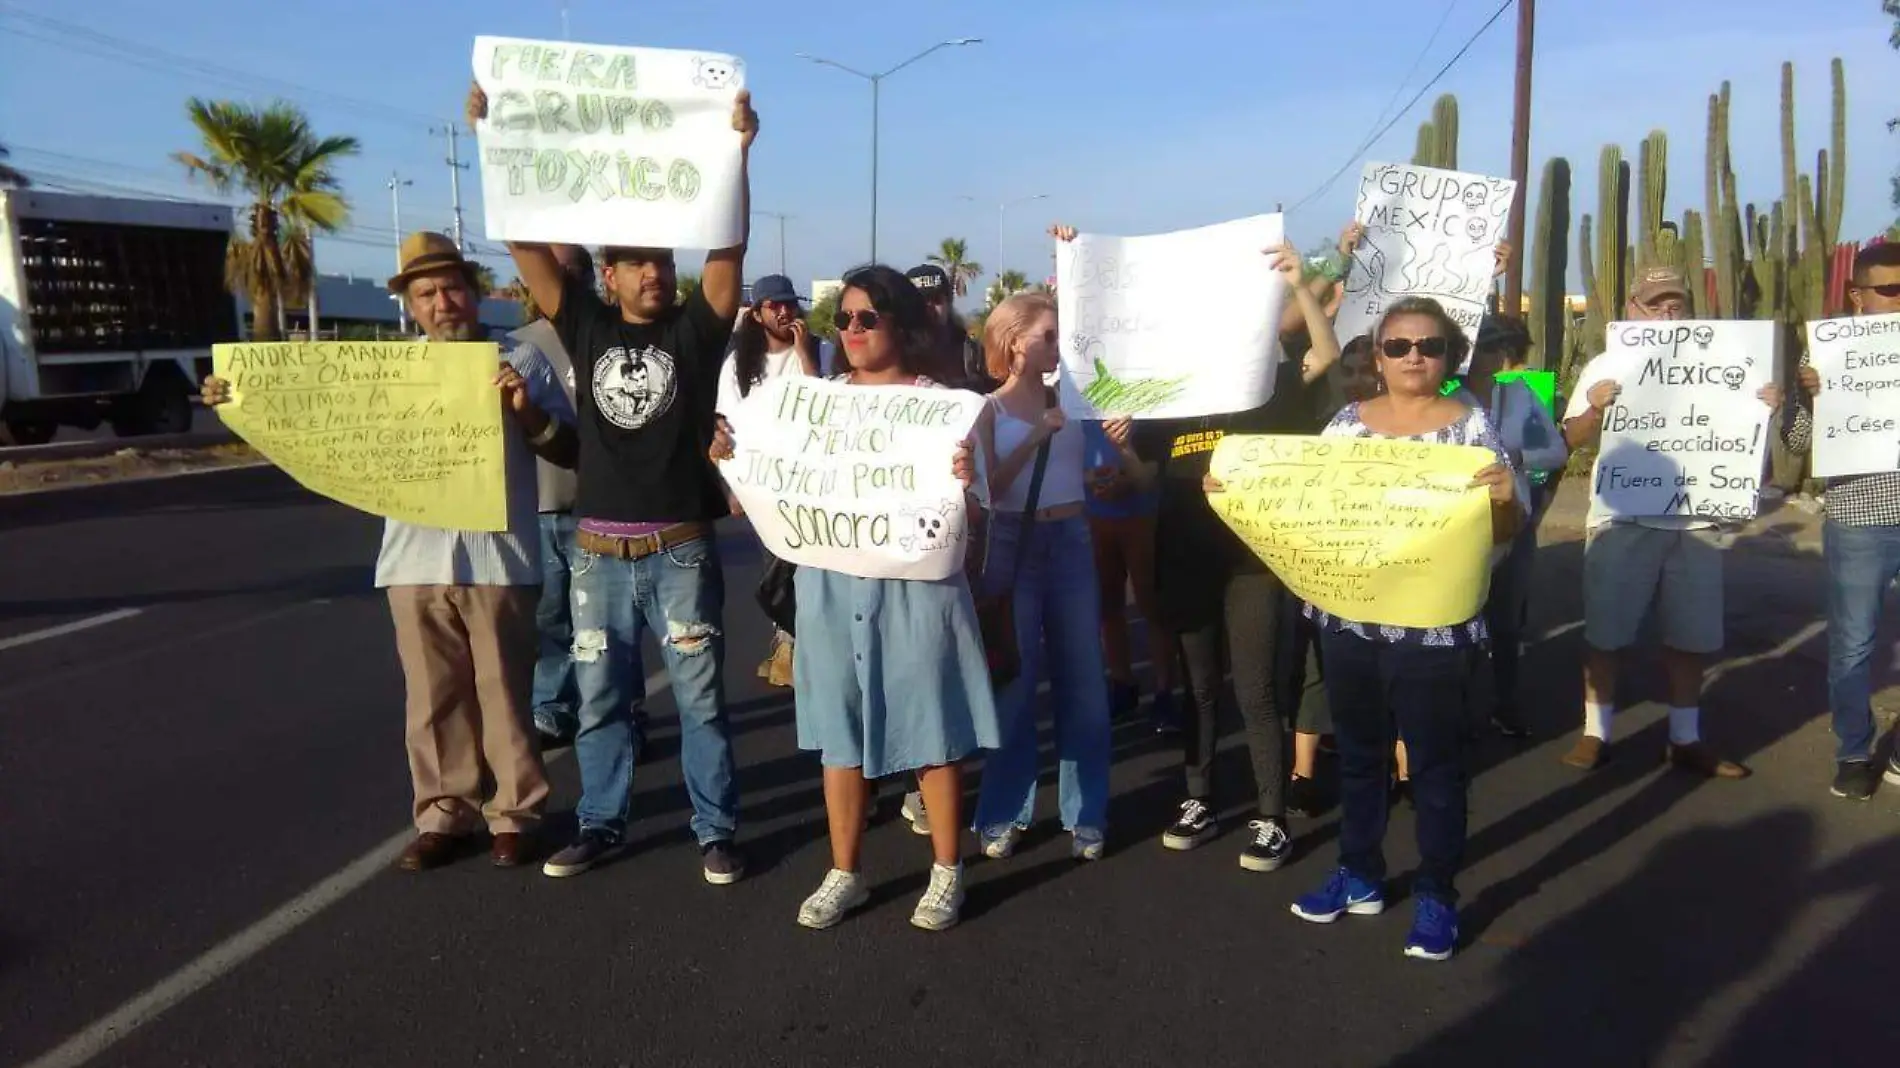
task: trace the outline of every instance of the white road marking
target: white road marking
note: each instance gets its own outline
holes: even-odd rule
[[[24,1068],[78,1068],[242,964],[390,868],[415,833],[412,827],[403,829],[255,923],[233,935],[30,1063]],[[666,690],[670,680],[664,669],[647,678],[646,693],[649,699]],[[571,753],[571,748],[551,758],[550,763]]]
[[[0,651],[27,645],[39,641],[82,631],[142,614],[143,608],[124,608],[98,615],[0,640]]]

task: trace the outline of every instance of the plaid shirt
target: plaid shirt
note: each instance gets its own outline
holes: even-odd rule
[[[1834,521],[1851,526],[1885,526],[1900,525],[1900,471],[1829,478],[1826,483],[1825,500],[1827,516]],[[1813,398],[1797,388],[1793,416],[1783,422],[1783,444],[1796,453],[1806,452],[1811,447],[1813,432]]]

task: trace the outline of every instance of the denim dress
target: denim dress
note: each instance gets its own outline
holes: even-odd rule
[[[797,736],[800,748],[818,752],[825,767],[860,767],[867,779],[956,762],[981,749],[995,749],[999,743],[998,716],[972,595],[961,571],[943,580],[874,579],[801,565],[795,573],[796,611],[794,670]]]

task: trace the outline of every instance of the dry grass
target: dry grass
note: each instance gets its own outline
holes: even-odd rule
[[[250,465],[264,461],[249,445],[234,443],[187,449],[143,449],[129,447],[109,455],[91,458],[20,462],[0,461],[0,495],[23,494],[40,490],[157,477],[184,472]]]

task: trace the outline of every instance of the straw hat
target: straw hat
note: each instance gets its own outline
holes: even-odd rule
[[[439,232],[419,231],[404,238],[399,251],[400,271],[387,282],[389,292],[396,294],[404,293],[409,282],[416,276],[449,268],[459,268],[473,287],[476,283],[474,265],[463,256],[453,240]]]

